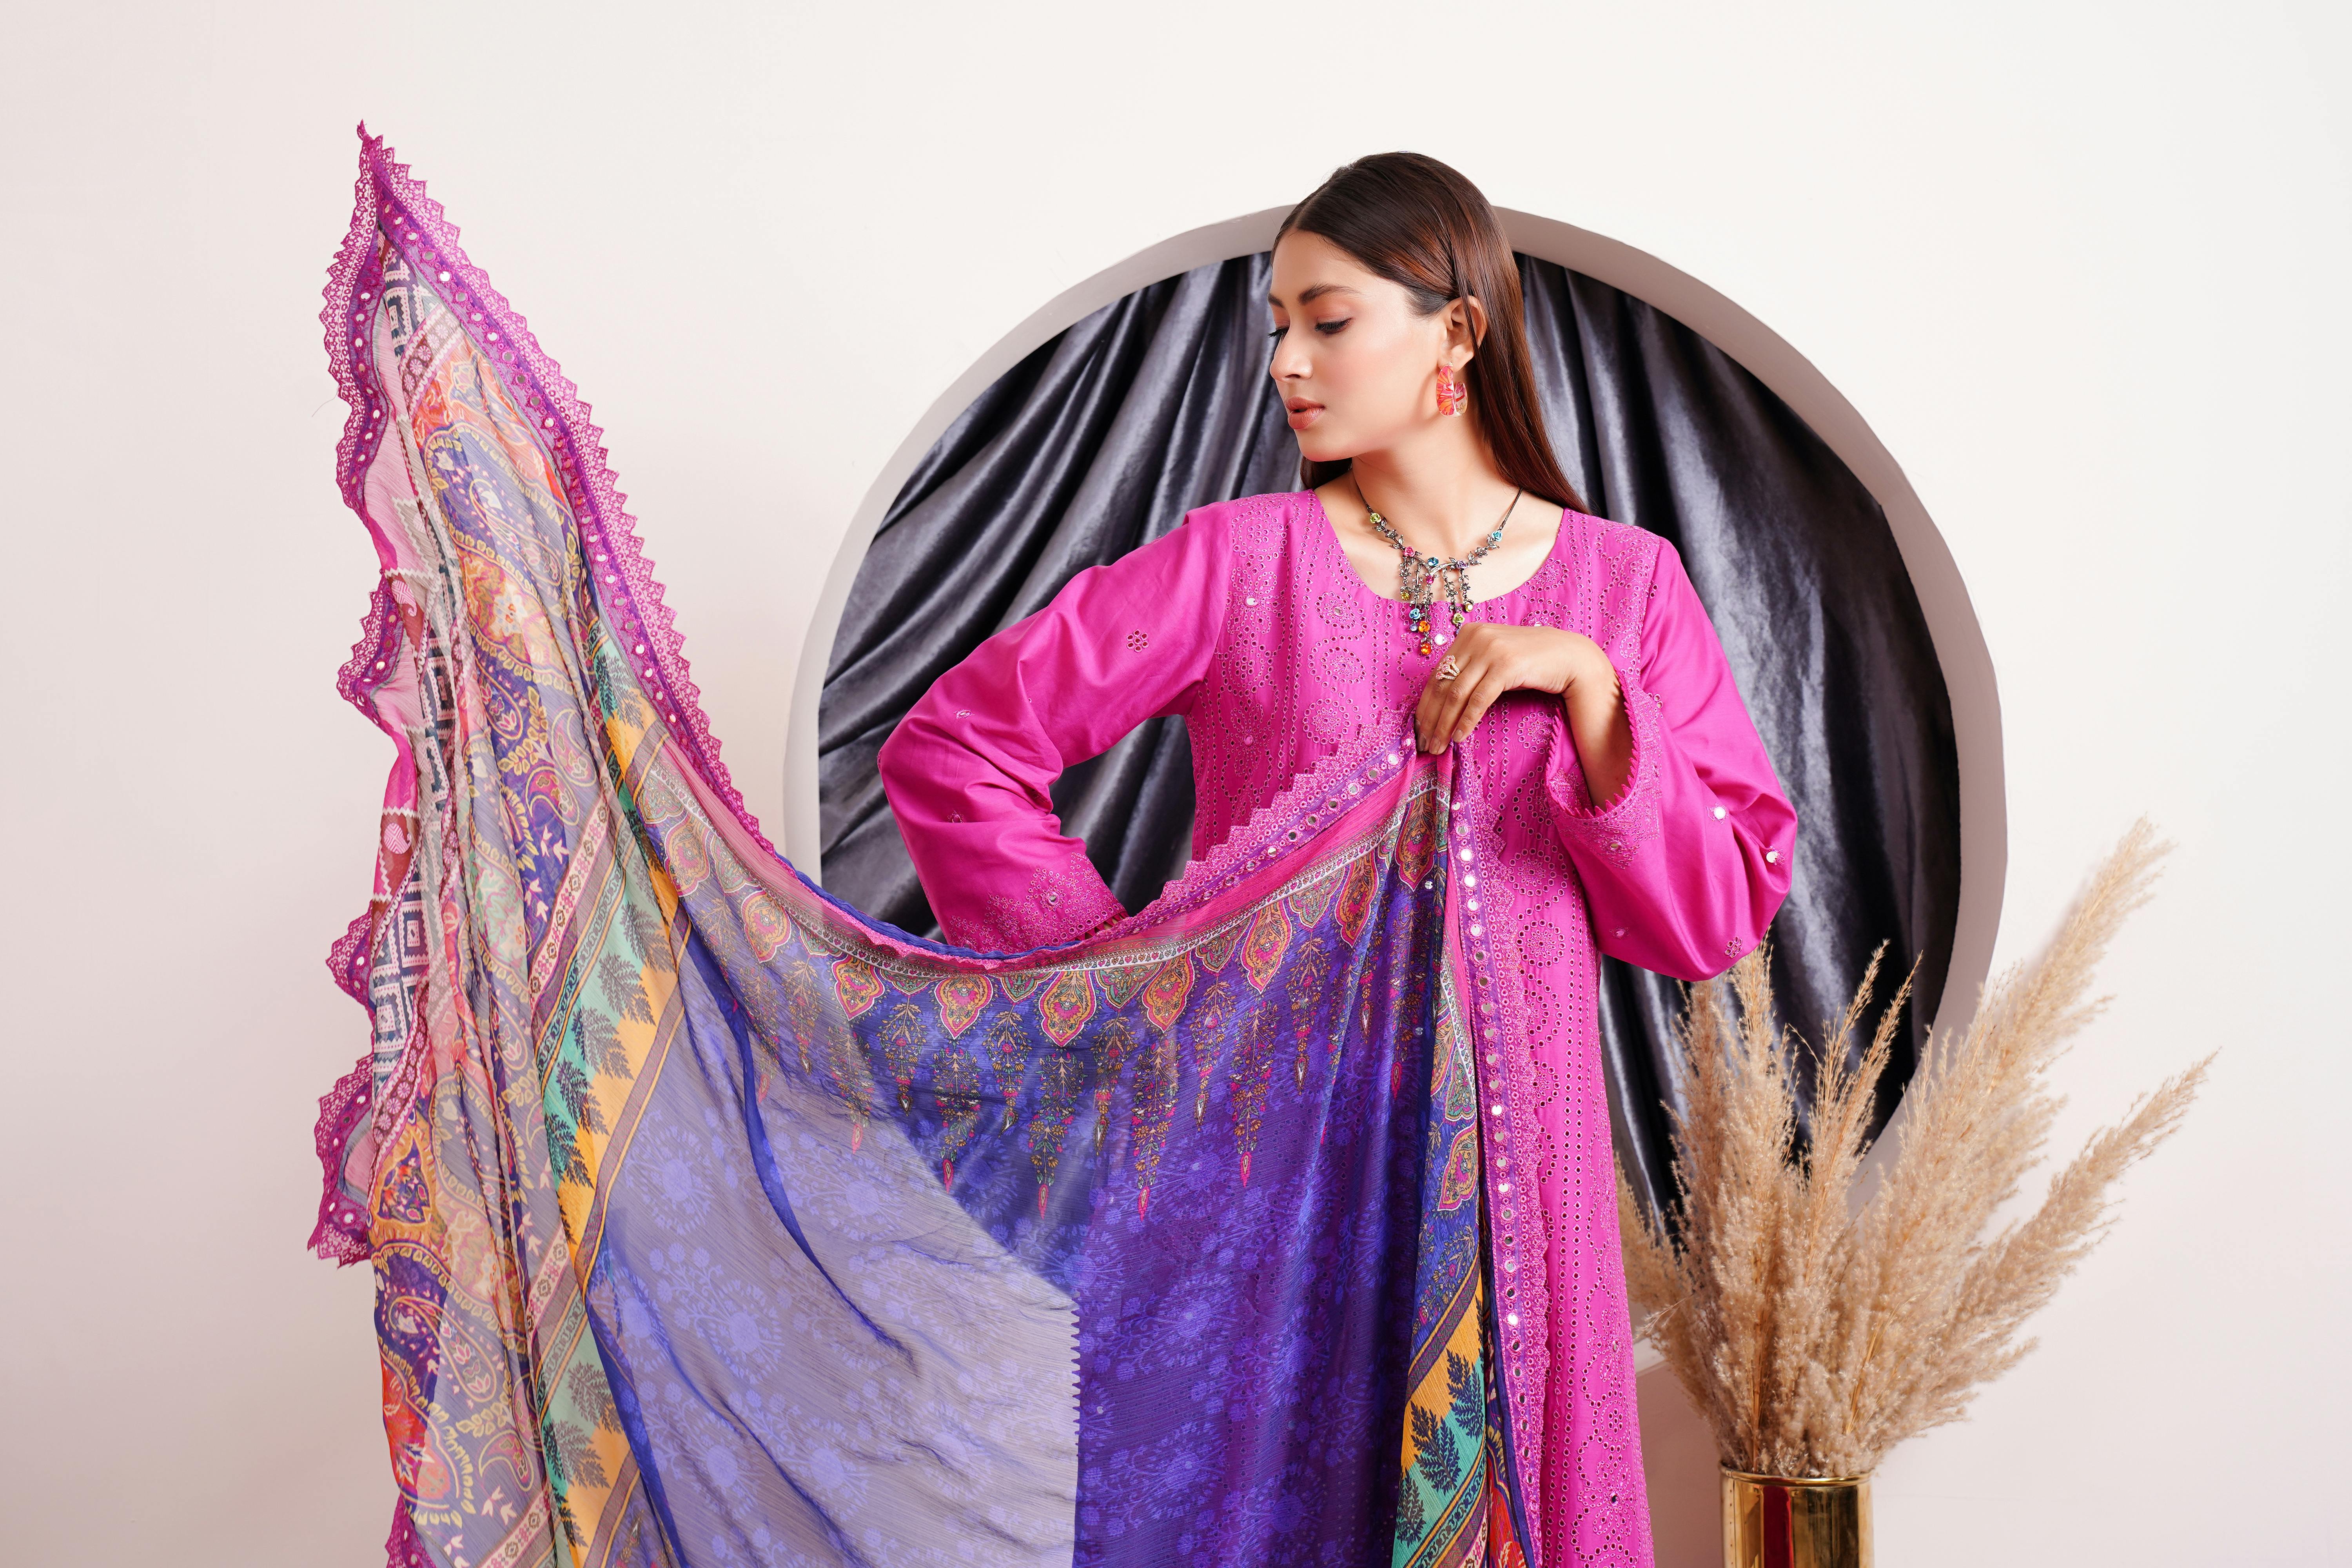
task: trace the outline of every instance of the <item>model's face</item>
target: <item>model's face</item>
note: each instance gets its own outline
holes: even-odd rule
[[[1309,461],[1335,461],[1398,447],[1441,416],[1436,399],[1436,372],[1442,361],[1458,372],[1470,356],[1465,338],[1448,328],[1462,314],[1459,305],[1425,316],[1416,313],[1407,289],[1364,268],[1337,245],[1318,235],[1295,230],[1282,238],[1274,252],[1269,298],[1275,327],[1270,372],[1283,398],[1302,454]]]

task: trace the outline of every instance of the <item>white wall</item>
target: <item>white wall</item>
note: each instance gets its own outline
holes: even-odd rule
[[[847,521],[917,419],[986,347],[1055,294],[1175,232],[1294,199],[1346,156],[1405,144],[1456,162],[1498,202],[1633,244],[1721,290],[1811,358],[1900,461],[1964,574],[2000,679],[2009,792],[2004,956],[2042,937],[2087,864],[2143,809],[2181,842],[2171,875],[2109,972],[2117,1005],[2062,1067],[2073,1138],[2215,1042],[2227,1048],[2183,1135],[2132,1177],[2122,1225],[2039,1324],[2043,1344],[1957,1426],[1897,1451],[1879,1481],[1881,1561],[1902,1565],[2352,1563],[2332,1513],[2346,1377],[2346,1187],[2329,1143],[2349,1089],[2335,974],[2347,934],[2342,658],[2352,212],[2340,5],[1625,6],[981,7],[164,5],[12,6],[0,77],[5,479],[8,1015],[0,1175],[0,1556],[13,1564],[366,1563],[390,1512],[364,1276],[310,1260],[311,1101],[362,1048],[363,1023],[319,960],[363,897],[386,743],[331,693],[373,566],[331,479],[338,423],[314,315],[349,205],[354,119],[387,133],[465,227],[467,245],[595,404],[739,778],[774,816],[801,635]],[[1667,1389],[1646,1389],[1663,1564],[1710,1560],[1707,1462]]]

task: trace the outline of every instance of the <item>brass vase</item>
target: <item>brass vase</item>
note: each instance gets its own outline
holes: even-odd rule
[[[1725,1568],[1873,1568],[1870,1477],[1795,1478],[1753,1474],[1724,1467],[1720,1472]]]

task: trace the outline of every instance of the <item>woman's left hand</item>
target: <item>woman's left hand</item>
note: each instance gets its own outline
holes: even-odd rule
[[[1513,689],[1532,689],[1560,695],[1565,700],[1570,727],[1597,800],[1612,798],[1622,781],[1631,744],[1615,668],[1593,639],[1564,628],[1473,622],[1463,626],[1429,679],[1415,711],[1416,742],[1423,752],[1434,753],[1468,736],[1499,696]],[[1450,679],[1440,679],[1450,661],[1460,672]]]

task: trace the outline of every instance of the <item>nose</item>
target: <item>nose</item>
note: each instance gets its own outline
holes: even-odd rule
[[[1269,364],[1269,374],[1277,381],[1304,377],[1307,373],[1307,356],[1302,347],[1297,346],[1297,334],[1294,331],[1286,333],[1276,341]]]

